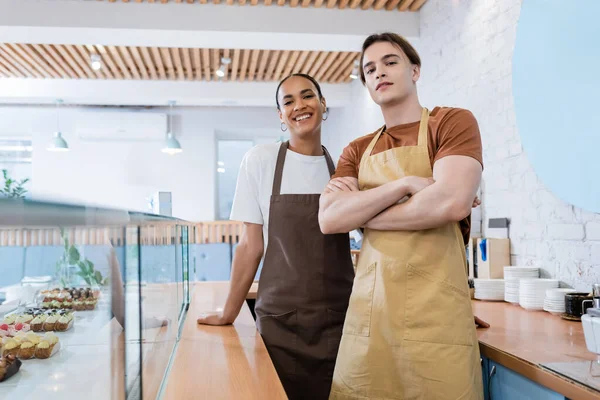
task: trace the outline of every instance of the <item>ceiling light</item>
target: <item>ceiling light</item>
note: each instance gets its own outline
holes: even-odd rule
[[[97,71],[101,69],[102,67],[102,61],[100,55],[94,54],[93,53],[90,57],[91,62],[91,66],[93,70]]]
[[[230,58],[222,57],[221,60],[221,65],[219,69],[215,71],[215,74],[219,77],[224,77],[226,72],[227,66],[227,65],[231,63],[231,59]]]
[[[56,103],[57,107],[56,114],[57,129],[54,135],[54,138],[50,144],[47,148],[48,151],[59,152],[64,152],[69,151],[68,145],[65,139],[62,137],[62,133],[60,131],[59,108],[60,104],[62,104],[62,100],[58,99],[57,98]]]
[[[354,63],[354,65],[351,74],[350,73],[350,78],[355,80],[359,78],[359,60],[355,60]]]
[[[171,123],[172,115],[172,108],[176,102],[172,101],[169,101],[170,110],[170,114],[168,118],[169,127],[166,140],[165,145],[161,151],[167,154],[172,155],[180,153],[183,151],[181,146],[178,140],[173,136],[172,131],[172,121]]]

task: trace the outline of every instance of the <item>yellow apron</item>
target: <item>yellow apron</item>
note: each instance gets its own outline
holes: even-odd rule
[[[418,231],[381,231],[366,229],[336,363],[330,399],[410,399],[428,400],[483,399],[483,390],[480,357],[466,273],[465,247],[458,223],[451,223],[438,228]],[[406,176],[433,177],[428,150],[428,110],[423,108],[418,137],[418,145],[395,148],[371,156],[371,153],[383,130],[378,132],[366,150],[361,160],[359,172],[359,190],[367,190]]]

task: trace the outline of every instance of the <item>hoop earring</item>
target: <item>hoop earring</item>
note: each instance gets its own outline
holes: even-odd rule
[[[328,118],[328,111],[325,111],[324,115],[323,113],[323,121],[326,121]]]
[[[282,122],[280,127],[281,131],[285,132],[286,130],[287,132],[287,125],[286,127],[285,123]],[[284,128],[285,126],[285,130]]]

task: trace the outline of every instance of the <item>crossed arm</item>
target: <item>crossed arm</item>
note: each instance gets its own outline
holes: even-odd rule
[[[374,189],[359,191],[356,178],[339,178],[332,180],[323,193],[320,200],[319,221],[322,232],[326,234],[346,232],[362,227],[378,230],[419,230],[435,228],[450,222],[459,221],[468,216],[473,205],[477,205],[476,193],[480,183],[482,171],[481,163],[471,157],[451,155],[434,162],[433,179],[410,176],[389,182]],[[408,200],[401,202],[406,196]]]

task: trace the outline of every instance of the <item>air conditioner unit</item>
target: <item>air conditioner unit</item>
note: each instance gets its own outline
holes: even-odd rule
[[[135,112],[101,111],[95,112],[86,111],[78,114],[76,118],[74,127],[76,135],[82,140],[87,141],[161,141],[165,139],[167,131],[167,114]]]

